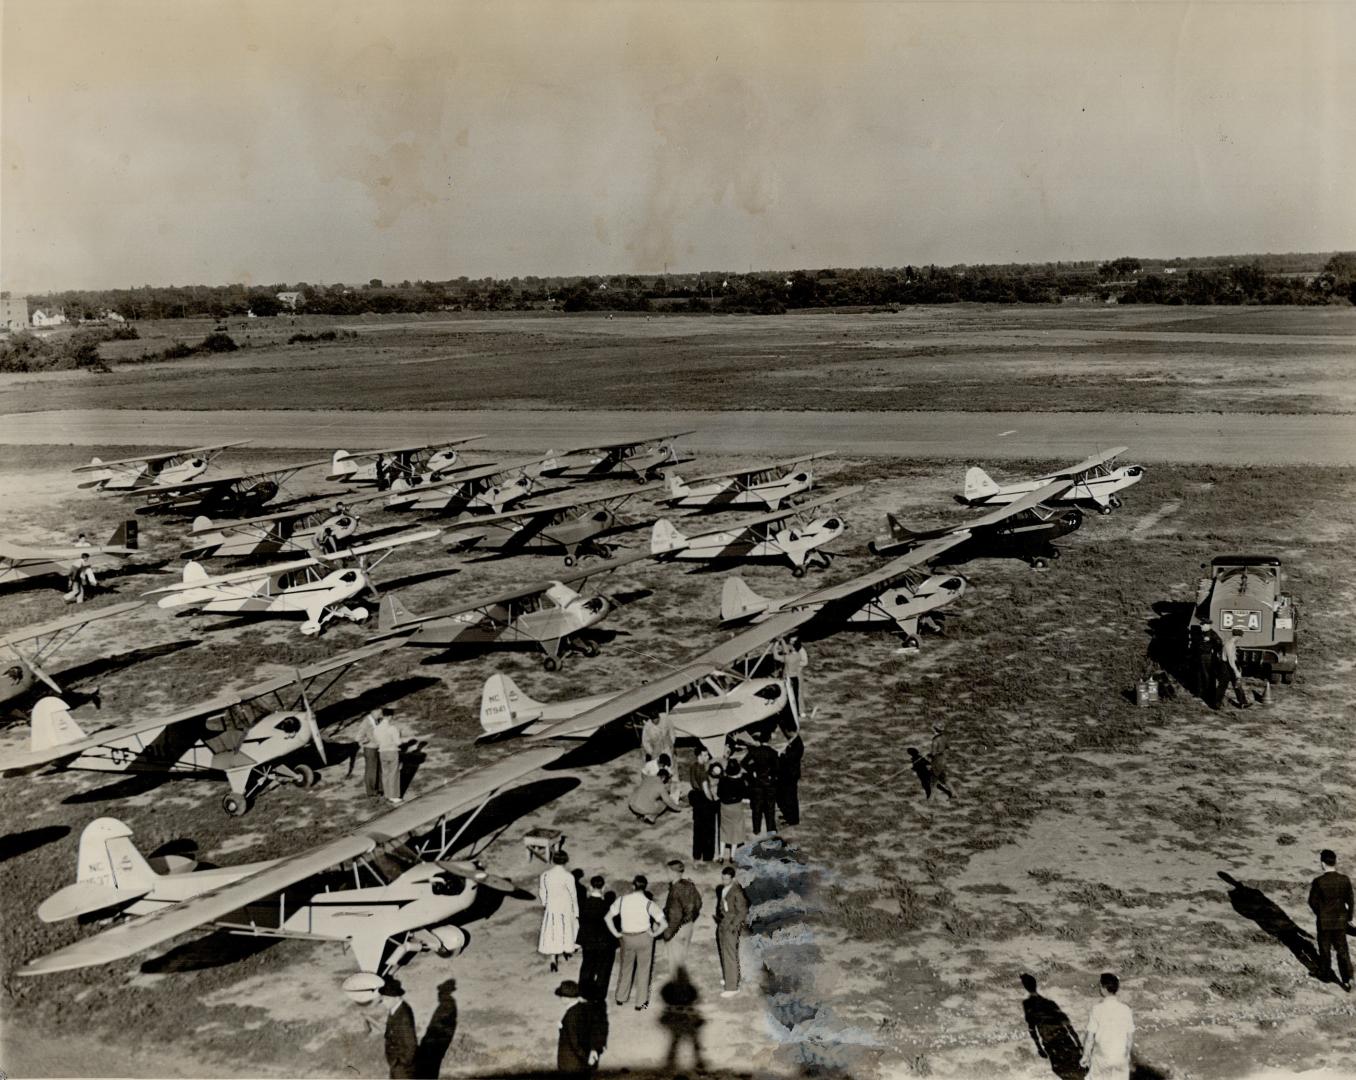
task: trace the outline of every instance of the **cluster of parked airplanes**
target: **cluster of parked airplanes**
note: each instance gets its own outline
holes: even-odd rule
[[[213,460],[240,442],[82,465],[83,487],[142,502],[135,513],[192,518],[181,580],[144,596],[4,634],[0,648],[11,662],[0,681],[0,707],[10,713],[31,701],[29,749],[0,752],[0,775],[17,776],[52,769],[188,774],[227,781],[224,809],[238,816],[272,783],[312,784],[327,752],[314,710],[353,667],[404,646],[525,646],[540,649],[547,669],[558,669],[567,650],[597,653],[596,628],[619,607],[615,597],[583,591],[589,580],[639,562],[782,563],[799,579],[813,566],[827,567],[846,525],[832,506],[862,490],[854,486],[814,495],[816,453],[685,480],[678,475],[680,433],[482,465],[467,463],[462,448],[478,437],[353,453],[256,472],[203,478]],[[126,959],[196,929],[346,942],[360,969],[344,988],[369,990],[415,950],[457,953],[468,939],[455,920],[483,889],[514,890],[463,851],[468,828],[493,800],[547,767],[563,768],[564,750],[548,744],[478,768],[399,805],[347,835],[283,859],[203,870],[184,857],[146,858],[135,849],[128,826],[112,818],[95,819],[81,833],[76,880],[38,907],[39,919],[110,922],[114,925],[25,964],[17,974],[37,975]],[[723,582],[719,619],[738,633],[661,677],[617,693],[552,703],[534,701],[503,673],[487,679],[481,701],[481,739],[588,739],[662,711],[679,735],[721,751],[727,736],[796,708],[780,678],[759,677],[776,646],[790,635],[823,636],[851,626],[892,630],[909,649],[966,590],[966,578],[944,568],[979,557],[1018,557],[1043,570],[1058,553],[1052,541],[1080,526],[1085,507],[1109,514],[1143,469],[1115,464],[1122,446],[1034,480],[1000,486],[978,468],[969,469],[958,502],[985,511],[944,527],[915,532],[888,515],[886,532],[867,546],[884,563],[838,584],[781,598],[762,597],[734,574]],[[302,616],[301,632],[316,636],[334,619],[364,622],[370,603],[379,607],[378,629],[363,646],[176,711],[87,730],[71,713],[76,694],[50,669],[53,656],[86,626],[141,608],[152,596],[163,610]],[[378,594],[371,572],[397,548],[436,540],[452,551],[501,557],[542,554],[562,557],[568,574],[414,614],[394,593]],[[134,519],[102,546],[27,548],[0,542],[0,584],[68,574],[78,563],[109,571],[132,561],[141,551]],[[296,473],[321,465],[342,489],[263,512]],[[419,515],[418,527],[366,530],[359,511],[375,504]],[[579,483],[621,479],[635,482],[623,492],[573,498]],[[716,528],[691,523],[705,512],[759,511]],[[617,553],[621,534],[649,526],[649,545]],[[624,517],[622,507],[643,496],[654,499],[653,514]],[[249,565],[211,574],[203,564],[218,559]]]

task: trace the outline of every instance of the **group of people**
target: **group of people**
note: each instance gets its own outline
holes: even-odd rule
[[[388,802],[394,805],[402,804],[401,777],[401,759],[402,733],[395,719],[393,707],[385,706],[368,712],[361,723],[358,740],[364,759],[364,791],[370,798],[385,795]]]
[[[1039,994],[1036,977],[1024,973],[1020,980],[1028,995],[1023,1004],[1024,1017],[1039,1057],[1047,1060],[1057,1076],[1071,1080],[1085,1077],[1089,1080],[1130,1080],[1134,1033],[1133,1011],[1119,998],[1120,982],[1116,974],[1101,973],[1098,986],[1100,1001],[1091,1009],[1084,1034],[1081,1039],[1068,1017],[1054,1001]]]

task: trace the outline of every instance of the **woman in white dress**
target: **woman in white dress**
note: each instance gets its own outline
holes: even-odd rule
[[[578,896],[575,878],[567,868],[569,859],[565,851],[555,851],[552,856],[552,866],[540,875],[538,897],[545,908],[539,936],[538,952],[551,958],[550,971],[558,972],[559,961],[569,956],[575,950],[579,924]]]

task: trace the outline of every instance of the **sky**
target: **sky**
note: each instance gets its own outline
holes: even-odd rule
[[[664,272],[1097,259],[1356,248],[1355,3],[857,3],[852,0],[500,0],[478,3],[402,0],[0,0],[0,287],[23,292],[152,284],[281,283]]]

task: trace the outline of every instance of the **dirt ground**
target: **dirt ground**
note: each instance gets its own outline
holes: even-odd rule
[[[703,1047],[723,1075],[1049,1077],[1025,1031],[1019,975],[1028,971],[1081,1029],[1101,970],[1117,970],[1137,1019],[1138,1077],[1222,1078],[1324,1069],[1333,1077],[1356,1074],[1352,999],[1306,971],[1307,891],[1322,846],[1356,862],[1356,834],[1348,807],[1356,708],[1356,588],[1349,579],[1356,471],[1340,468],[1156,464],[1112,517],[1090,516],[1048,573],[997,560],[963,566],[972,587],[944,634],[903,655],[889,636],[846,632],[811,644],[802,825],[738,860],[755,906],[742,957],[751,989],[721,1000],[711,921],[704,916],[692,948]],[[341,763],[314,790],[274,789],[239,821],[220,811],[222,785],[194,780],[151,785],[86,772],[10,779],[0,784],[3,1013],[2,1065],[9,1075],[382,1075],[381,1043],[338,989],[352,962],[336,945],[193,939],[136,960],[34,980],[13,977],[14,967],[90,931],[37,922],[35,905],[73,878],[78,831],[97,815],[127,820],[144,852],[170,847],[219,865],[289,853],[352,829],[377,812]],[[632,686],[714,643],[722,575],[636,564],[601,586],[628,596],[601,654],[548,674],[528,652],[458,657],[406,648],[355,671],[319,717],[336,749],[366,707],[390,700],[425,745],[409,781],[411,794],[516,751],[513,743],[474,747],[481,684],[494,670],[509,673],[531,696],[552,700]],[[54,666],[104,690],[103,714],[79,709],[82,724],[170,709],[363,643],[368,631],[344,623],[309,641],[290,622],[175,617],[151,607],[91,627]],[[442,1076],[512,1075],[551,1067],[562,1002],[535,946],[540,907],[513,897],[469,927],[471,947],[452,961],[420,956],[401,972],[422,1032],[436,1014],[448,1038]],[[1186,692],[1149,710],[1134,707],[1131,689],[1152,663],[1179,671],[1175,643],[1203,561],[1237,551],[1280,554],[1301,608],[1301,674],[1266,709],[1214,711]],[[529,867],[520,839],[531,823],[563,829],[574,864],[619,883],[639,871],[662,883],[664,861],[689,853],[689,821],[673,814],[647,829],[625,810],[637,755],[619,741],[615,758],[532,788],[502,810],[508,827],[484,852],[490,867],[532,890],[541,864]],[[920,526],[963,518],[951,500],[965,463],[851,455],[826,465],[823,486],[866,485],[846,507],[845,555],[813,584],[859,574],[876,563],[864,550],[889,510]],[[72,489],[68,469],[88,458],[83,447],[0,448],[5,538],[24,542],[112,531],[122,507]],[[479,563],[432,546],[399,552],[376,576],[415,610],[561,572],[555,557]],[[660,1009],[612,1009],[607,1066],[640,1075],[663,1066],[670,1030]],[[907,760],[937,718],[949,723],[957,798],[925,800]],[[168,564],[113,579],[116,603],[171,579],[184,525],[143,524],[148,557]],[[64,615],[56,590],[27,589],[0,596],[6,627]],[[803,588],[782,568],[741,570],[757,591],[786,596]],[[705,865],[694,873],[709,912],[718,871]],[[274,450],[241,452],[242,463],[265,464],[294,456]],[[702,455],[702,472],[732,465],[734,458]],[[1014,477],[1037,464],[1010,460],[1000,471]]]

